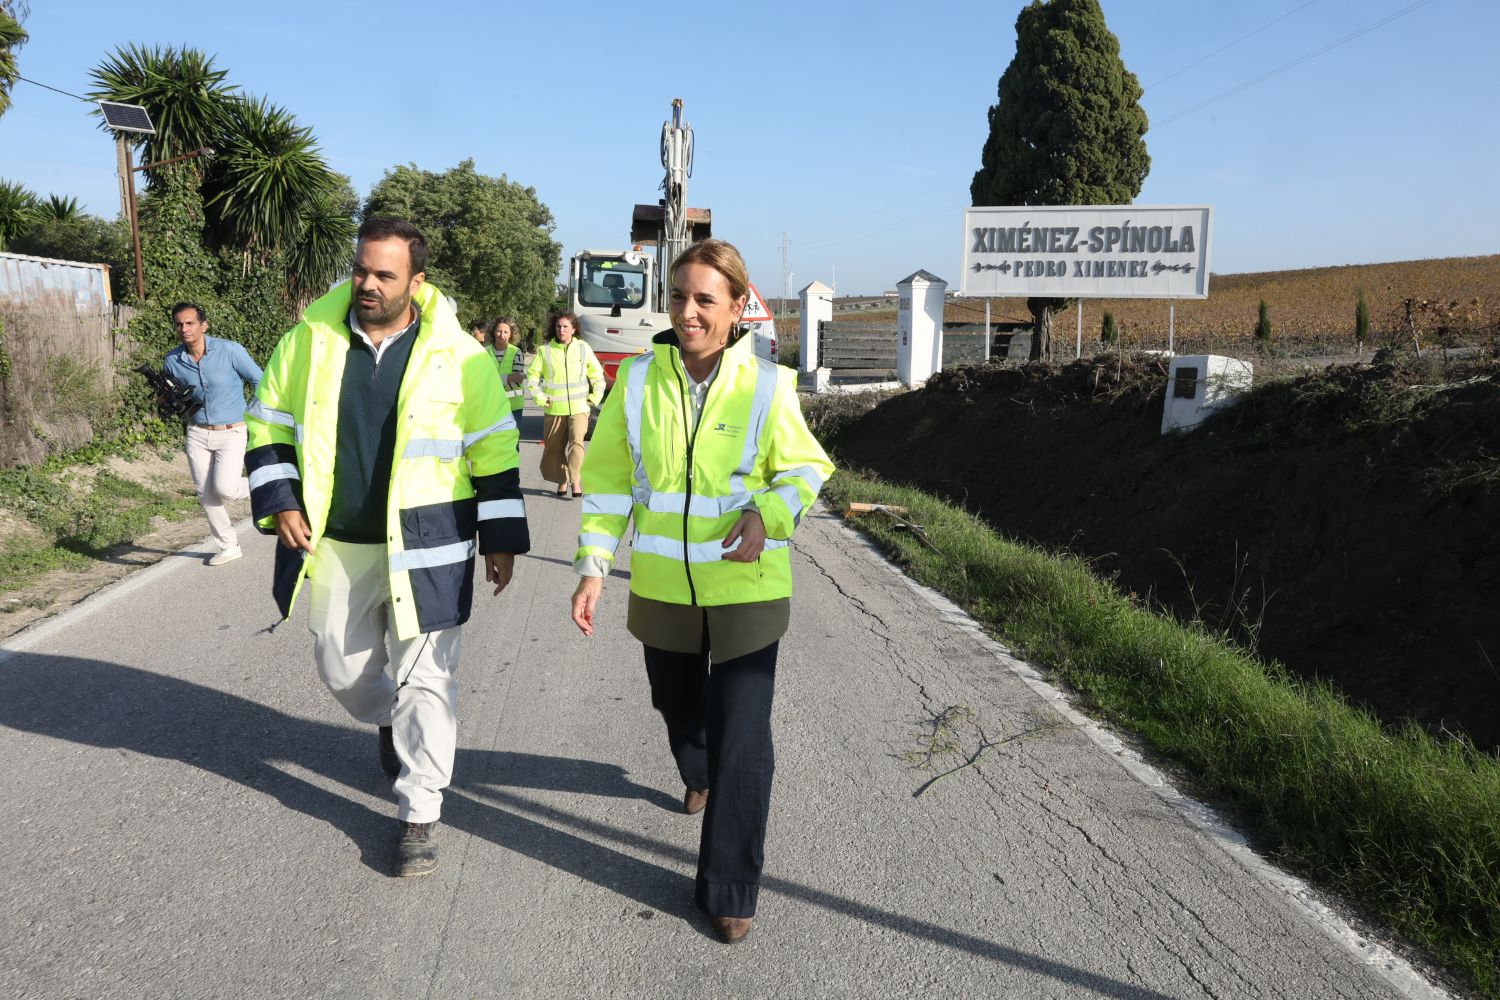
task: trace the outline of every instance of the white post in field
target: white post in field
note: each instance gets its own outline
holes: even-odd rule
[[[991,343],[992,339],[991,326],[991,299],[985,298],[985,320],[984,335],[983,358],[984,362],[989,362],[991,358]]]
[[[815,392],[820,392],[828,385],[829,369],[819,367],[819,322],[832,320],[834,289],[815,280],[799,292],[800,310],[799,387]]]
[[[899,301],[897,371],[898,379],[906,386],[919,385],[942,367],[942,328],[946,282],[923,269],[897,282]]]

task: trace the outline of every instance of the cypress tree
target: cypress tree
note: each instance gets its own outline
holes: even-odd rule
[[[1265,300],[1261,298],[1258,309],[1258,318],[1253,331],[1254,337],[1263,344],[1269,341],[1272,335],[1272,326],[1269,317],[1267,304]]]
[[[982,164],[970,183],[973,206],[1129,204],[1139,192],[1151,164],[1143,137],[1149,125],[1139,102],[1143,88],[1121,60],[1118,39],[1109,31],[1098,0],[1035,0],[1018,15],[1016,55],[998,82],[998,102],[988,112],[989,134],[982,153]],[[1032,298],[1027,301],[1034,320],[1031,358],[1051,357],[1052,315],[1066,305],[1066,299]]]

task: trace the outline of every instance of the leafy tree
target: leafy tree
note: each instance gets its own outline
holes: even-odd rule
[[[1369,311],[1362,288],[1357,290],[1357,297],[1355,313],[1355,334],[1357,346],[1357,354],[1362,356],[1364,344],[1368,336],[1369,328]]]
[[[139,205],[144,281],[147,299],[164,304],[186,300],[200,301],[214,297],[219,278],[219,266],[214,256],[203,243],[205,216],[197,174],[190,164],[180,164],[161,169],[156,190],[144,197]]]
[[[376,184],[364,206],[363,217],[392,216],[409,220],[423,232],[429,244],[428,278],[458,301],[460,320],[466,325],[506,313],[518,316],[527,326],[538,327],[553,301],[553,282],[561,261],[561,245],[551,238],[554,227],[552,213],[537,199],[535,190],[505,178],[478,174],[471,158],[440,174],[422,170],[413,164],[394,167]]]
[[[35,195],[19,183],[0,180],[0,250],[5,250],[11,241],[27,232],[40,218],[39,202]]]
[[[264,98],[240,95],[211,58],[196,49],[123,46],[91,72],[98,86],[93,97],[141,104],[150,112],[159,134],[135,139],[143,162],[157,162],[206,148],[214,150],[214,155],[145,171],[152,192],[165,183],[180,184],[188,176],[199,184],[201,224],[196,231],[212,259],[221,249],[229,252],[243,278],[253,269],[274,266],[288,303],[303,305],[348,270],[353,250],[353,216],[358,204],[344,177],[327,167],[311,131],[288,111]]]
[[[1098,0],[1035,0],[1017,16],[1017,53],[998,83],[998,103],[988,109],[989,135],[982,152],[982,164],[970,184],[973,205],[1064,205],[1127,204],[1138,194],[1151,165],[1143,137],[1149,125],[1139,101],[1143,91],[1135,75],[1124,67],[1117,39],[1108,29]],[[1066,305],[1066,299],[1032,298],[1027,302],[1034,319],[1031,358],[1051,357],[1052,315]]]
[[[264,362],[280,336],[291,326],[293,317],[285,297],[285,262],[276,252],[268,255],[266,266],[244,267],[241,253],[231,249],[212,250],[204,244],[206,217],[196,173],[185,165],[164,168],[156,190],[144,199],[141,208],[143,258],[148,306],[130,324],[131,337],[142,346],[143,359],[159,365],[162,355],[178,342],[164,310],[175,301],[194,301],[204,305],[213,335],[240,341],[259,362]]]
[[[19,69],[16,52],[28,39],[28,34],[21,26],[20,21],[24,18],[25,8],[9,3],[0,3],[0,117],[12,106],[11,90],[19,78]]]
[[[1108,310],[1104,310],[1101,324],[1100,341],[1105,344],[1115,344],[1119,339],[1119,330],[1113,314]]]
[[[1258,318],[1253,331],[1254,337],[1262,344],[1268,343],[1272,335],[1272,325],[1270,320],[1266,300],[1260,299],[1258,309]]]

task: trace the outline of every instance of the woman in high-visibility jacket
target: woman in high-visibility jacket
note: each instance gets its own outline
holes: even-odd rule
[[[556,313],[549,320],[547,338],[527,368],[527,384],[536,402],[544,411],[540,471],[545,480],[558,484],[556,494],[564,499],[582,496],[581,474],[591,407],[599,405],[604,393],[603,369],[589,345],[576,337],[577,317],[570,312]]]
[[[706,809],[696,881],[696,900],[725,944],[744,938],[756,909],[773,767],[770,714],[778,645],[789,623],[791,590],[790,535],[834,468],[802,417],[792,370],[755,357],[751,336],[735,336],[748,297],[749,279],[739,251],[724,241],[709,240],[691,246],[671,265],[671,332],[658,335],[652,352],[625,360],[600,415],[582,473],[587,490],[575,567],[581,578],[572,600],[572,620],[590,636],[604,581],[628,522],[634,518],[627,627],[643,643],[653,705],[665,718],[668,742],[685,785],[683,809],[690,814]]]
[[[502,317],[494,321],[491,328],[492,348],[513,417],[519,426],[520,414],[524,406],[524,383],[525,373],[522,353],[519,346],[514,320],[509,317]],[[520,440],[518,435],[516,440],[518,450]]]

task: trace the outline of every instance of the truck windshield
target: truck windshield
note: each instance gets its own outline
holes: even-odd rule
[[[611,307],[617,305],[624,309],[640,308],[644,305],[646,281],[643,267],[633,267],[620,260],[607,259],[582,260],[578,298],[582,306]]]

